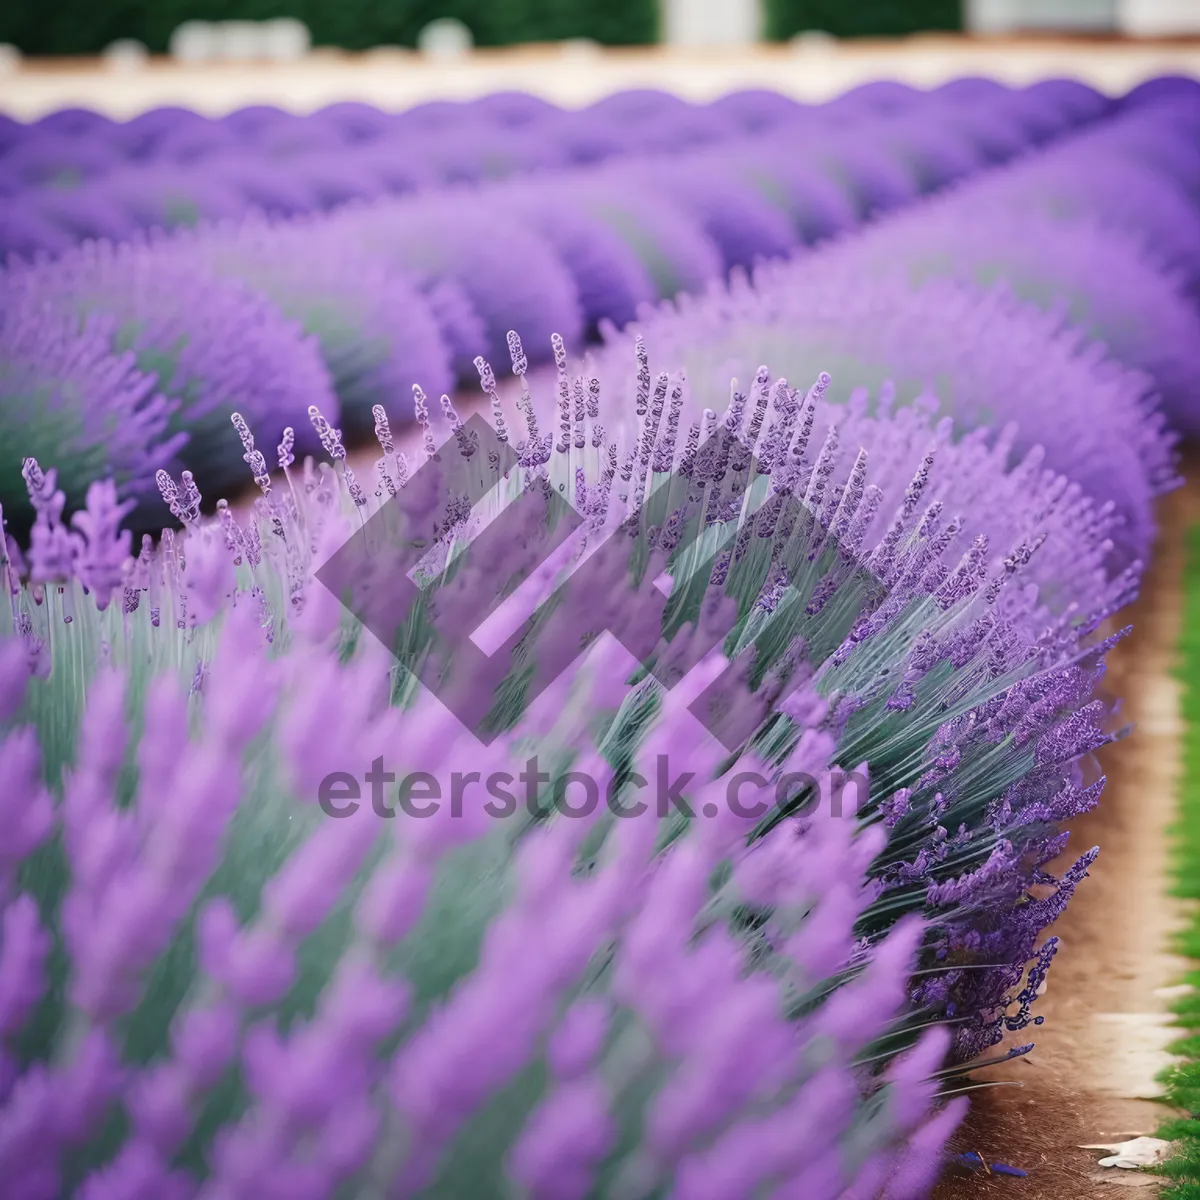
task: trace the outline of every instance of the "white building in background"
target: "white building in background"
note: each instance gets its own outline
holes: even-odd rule
[[[419,31],[417,39],[417,50],[428,57],[446,60],[464,57],[472,51],[474,43],[473,36],[468,26],[457,18],[439,18],[427,24]]]
[[[744,45],[758,41],[762,35],[763,17],[761,0],[662,0],[662,27],[663,41],[670,45],[693,46]]]
[[[1118,0],[1118,27],[1121,32],[1133,36],[1153,37],[1200,34],[1200,0]]]
[[[216,22],[189,20],[176,27],[169,38],[169,52],[177,61],[188,63],[271,61],[293,61],[303,58],[312,47],[309,29],[298,19],[285,17],[262,21],[235,20]]]
[[[1025,30],[1080,32],[1111,32],[1116,28],[1118,0],[964,0],[963,14],[965,28],[972,33],[987,34],[1013,33]],[[1182,3],[1200,4],[1200,0],[1181,0]]]
[[[112,41],[102,52],[100,57],[106,69],[119,73],[128,73],[140,70],[148,64],[150,56],[148,48],[140,41],[128,37]]]
[[[1165,37],[1200,34],[1200,0],[963,0],[964,24],[970,32],[984,34],[998,34],[1024,31],[1115,32],[1134,37]]]

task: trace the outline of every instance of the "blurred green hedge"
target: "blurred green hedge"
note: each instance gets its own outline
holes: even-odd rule
[[[155,52],[165,52],[171,31],[186,19],[264,19],[281,16],[296,16],[307,24],[316,44],[358,49],[387,44],[414,46],[419,29],[437,17],[456,17],[467,23],[479,45],[498,45],[586,37],[611,45],[650,43],[658,39],[658,0],[56,0],[0,0],[0,42],[12,42],[27,54],[69,55],[97,53],[116,38],[135,37]],[[961,29],[961,0],[764,0],[766,37],[780,41],[805,30],[821,30],[843,37],[900,35],[926,30]]]
[[[438,17],[457,17],[467,24],[479,45],[496,45],[586,37],[608,44],[641,44],[658,39],[658,0],[54,0],[0,0],[0,42],[14,43],[26,54],[68,55],[97,53],[117,38],[130,37],[144,42],[152,52],[165,52],[171,31],[185,20],[262,19],[284,16],[300,18],[309,27],[315,44],[361,49],[384,44],[414,46],[420,28]]]
[[[926,31],[953,31],[962,29],[961,0],[764,0],[766,36],[774,40],[782,40],[804,31],[823,31],[840,37],[897,36]]]

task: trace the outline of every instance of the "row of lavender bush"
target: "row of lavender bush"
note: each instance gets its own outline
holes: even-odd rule
[[[335,429],[312,413],[329,462],[295,468],[289,430],[274,480],[248,426],[237,424],[261,495],[250,513],[204,520],[191,476],[158,482],[182,529],[133,550],[112,485],[96,484],[68,529],[55,476],[28,459],[23,474],[38,515],[28,555],[5,562],[13,618],[2,649],[5,910],[0,958],[0,1027],[8,1046],[0,1113],[0,1171],[22,1197],[297,1197],[518,1194],[554,1200],[598,1194],[739,1200],[753,1193],[897,1200],[927,1196],[963,1107],[955,1066],[1024,1026],[1056,945],[1034,946],[1088,869],[1087,854],[1059,881],[1045,870],[1064,845],[1058,821],[1095,803],[1101,787],[1078,764],[1107,740],[1105,706],[1090,699],[1105,647],[1093,633],[1127,599],[1130,579],[1104,572],[1111,518],[1030,458],[1014,469],[984,429],[955,443],[922,405],[834,419],[824,375],[805,393],[761,370],[748,392],[684,430],[685,384],[639,351],[636,394],[612,398],[560,357],[558,432],[540,432],[532,398],[495,422],[512,468],[446,406],[443,447],[422,403],[427,449],[406,460],[379,409],[379,500],[355,478]],[[522,579],[553,525],[552,496],[584,517],[565,550],[594,552],[573,602],[537,614],[483,678],[443,637]],[[496,793],[464,788],[459,809],[383,821],[372,804],[336,821],[315,806],[323,779],[425,773],[445,788],[456,771],[514,783],[534,754],[547,773],[499,820]],[[486,746],[340,609],[312,572],[359,529],[373,549],[367,599],[382,600],[422,679],[494,703]],[[665,572],[673,598],[645,671],[616,643],[592,641],[661,587]],[[569,770],[587,775],[629,809],[664,768],[685,804],[621,818],[554,789]],[[730,753],[687,707],[733,662],[740,732]],[[433,522],[415,606],[398,605],[390,555]],[[472,535],[522,495],[521,523],[501,545],[473,553]],[[835,765],[857,764],[870,793],[844,814],[832,808]],[[492,512],[438,503],[458,473],[477,473]],[[534,570],[520,617],[558,586],[562,555]],[[780,805],[777,780],[801,774],[819,782]],[[523,380],[526,355],[513,335],[513,369]]]
[[[372,406],[383,403],[393,421],[406,419],[408,386],[415,380],[434,395],[451,390],[479,354],[502,355],[507,328],[517,326],[544,357],[554,330],[574,343],[603,320],[624,324],[643,303],[699,289],[723,272],[854,227],[869,213],[897,206],[1103,111],[1106,102],[1079,85],[1056,83],[1016,92],[970,82],[927,95],[898,87],[862,88],[817,121],[778,118],[767,132],[724,137],[712,147],[671,156],[625,156],[614,164],[554,171],[533,178],[382,200],[280,223],[263,217],[124,244],[88,243],[49,262],[11,265],[0,280],[4,477],[14,479],[23,451],[43,453],[44,409],[56,411],[55,450],[70,507],[80,504],[88,481],[111,474],[141,504],[135,519],[152,528],[166,518],[151,485],[155,466],[187,467],[210,492],[235,486],[242,465],[228,443],[228,415],[236,409],[275,439],[285,424],[305,429],[305,411],[315,403],[353,439],[370,434]],[[726,102],[732,110],[804,109],[749,93]],[[23,493],[6,486],[0,494],[14,520],[26,508]]]
[[[948,173],[1008,156],[1030,141],[1054,136],[1066,122],[1085,119],[1105,105],[1098,95],[1065,83],[1043,84],[1016,94],[980,82],[925,94],[895,85],[858,89],[827,105],[806,107],[773,93],[743,92],[697,107],[661,92],[633,91],[612,96],[580,112],[567,112],[526,94],[502,94],[463,104],[441,102],[390,115],[363,105],[339,104],[305,118],[269,108],[244,109],[214,121],[180,109],[154,110],[121,125],[86,110],[55,113],[30,126],[0,125],[0,255],[60,250],[83,237],[123,239],[139,228],[169,227],[243,216],[252,208],[274,216],[290,216],[455,183],[473,183],[539,170],[577,166],[639,154],[675,154],[756,133],[789,130],[806,157],[840,159],[837,142],[854,139],[902,166],[900,189],[913,193]],[[887,108],[889,119],[864,130],[860,119]],[[938,112],[939,134],[929,139],[925,113]]]
[[[548,405],[527,388],[528,353],[515,333],[504,339],[521,396],[509,405],[485,359],[476,362],[492,429],[415,398],[423,448],[400,454],[382,405],[371,412],[381,454],[370,482],[355,475],[338,432],[315,407],[308,415],[322,462],[297,463],[293,429],[267,460],[241,416],[233,424],[260,494],[251,509],[204,518],[194,476],[156,478],[178,527],[134,549],[115,487],[97,482],[69,525],[60,479],[29,458],[20,473],[37,517],[26,553],[10,540],[4,568],[13,617],[0,648],[0,796],[9,837],[0,853],[0,1176],[28,1198],[472,1196],[901,1199],[928,1196],[962,1109],[960,1065],[1025,1026],[1056,945],[1038,942],[1086,872],[1094,851],[1054,878],[1069,820],[1100,797],[1090,755],[1113,737],[1111,706],[1094,696],[1108,642],[1097,636],[1136,590],[1151,514],[1136,503],[1171,482],[1171,448],[1146,370],[1187,350],[1130,326],[1067,252],[1041,267],[1006,242],[972,256],[965,233],[910,243],[907,215],[644,320],[580,365],[555,336]],[[1137,281],[1158,270],[1172,306],[1192,302],[1183,264],[1191,150],[1157,131],[1191,119],[1193,100],[1174,93],[928,206],[932,226],[1004,233],[1003,207],[1046,217]],[[430,818],[378,818],[366,784],[352,818],[331,820],[314,803],[323,778],[341,772],[517,774],[535,753],[550,775],[502,821],[474,787]],[[551,783],[572,770],[604,782],[629,804],[665,760],[688,809],[621,820],[604,804],[570,820]],[[474,626],[524,579],[507,648],[484,670],[446,632]],[[348,543],[370,549],[369,572],[335,590],[389,639],[381,647],[313,576]],[[658,639],[633,656],[603,635],[666,592]],[[720,744],[692,712],[732,670],[736,737]],[[860,767],[869,797],[839,818],[830,807],[834,769]],[[423,685],[488,715],[485,745]],[[557,557],[540,562],[565,500],[580,517]],[[406,543],[424,549],[415,601],[399,601]],[[765,819],[729,804],[729,780],[751,770],[742,803],[765,799]],[[1117,361],[1085,340],[1109,325],[1128,335]],[[986,289],[992,266],[1047,311]],[[780,806],[776,781],[801,773],[819,782]],[[501,511],[521,515],[502,543],[481,535]],[[1099,185],[1121,173],[1156,208]],[[764,347],[779,355],[799,389],[757,362]],[[563,564],[590,551],[577,587],[562,583]],[[803,371],[824,344],[836,377]],[[473,514],[458,492],[488,500]]]
[[[732,374],[745,379],[759,361],[774,362],[793,375],[839,365],[843,400],[853,387],[889,384],[901,400],[937,395],[941,411],[968,427],[1013,425],[1016,451],[1036,449],[1049,465],[1115,508],[1120,518],[1114,555],[1125,563],[1148,554],[1153,532],[1152,501],[1175,481],[1167,426],[1193,436],[1200,428],[1200,149],[1200,88],[1180,85],[1092,128],[816,251],[758,269],[752,281],[715,282],[705,297],[668,305],[611,339],[613,367],[599,373],[615,386],[628,358],[628,339],[642,335],[672,362],[687,370],[698,402],[717,406]]]

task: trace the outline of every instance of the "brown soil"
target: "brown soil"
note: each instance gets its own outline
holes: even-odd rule
[[[985,1195],[1024,1200],[1088,1200],[1112,1196],[1117,1188],[1135,1187],[1148,1197],[1157,1193],[1156,1178],[1139,1172],[1097,1168],[1100,1153],[1080,1149],[1081,1144],[1115,1142],[1137,1134],[1152,1134],[1170,1111],[1156,1100],[1155,1074],[1170,1060],[1163,1047],[1173,1038],[1163,989],[1177,983],[1185,964],[1170,952],[1171,934],[1183,924],[1187,910],[1168,895],[1167,829],[1172,820],[1179,751],[1177,683],[1171,675],[1181,615],[1180,584],[1186,526],[1200,519],[1200,470],[1188,470],[1191,483],[1162,502],[1158,545],[1139,600],[1127,616],[1135,631],[1111,655],[1108,682],[1111,691],[1124,699],[1124,718],[1136,726],[1130,737],[1099,756],[1109,781],[1099,808],[1074,826],[1069,857],[1097,844],[1102,854],[1075,900],[1053,930],[1062,943],[1039,1008],[1047,1023],[1032,1034],[1037,1048],[1025,1059],[976,1073],[979,1079],[1016,1081],[1017,1086],[993,1087],[979,1093],[954,1146],[1027,1171],[1027,1178],[954,1172],[939,1188],[936,1200],[958,1200]]]

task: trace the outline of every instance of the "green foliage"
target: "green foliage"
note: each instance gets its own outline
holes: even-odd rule
[[[145,43],[152,52],[165,52],[171,31],[185,20],[266,19],[290,15],[307,23],[315,43],[355,50],[383,44],[414,46],[418,32],[433,19],[452,16],[466,22],[479,45],[499,45],[587,37],[609,45],[638,44],[656,41],[658,29],[658,0],[609,0],[601,6],[589,0],[152,0],[114,0],[100,5],[87,0],[64,0],[50,7],[25,0],[0,5],[0,42],[14,42],[24,53],[62,55],[97,53],[118,37],[133,37]]]
[[[951,31],[961,29],[961,0],[858,0],[854,4],[841,0],[765,0],[765,33],[769,40],[784,40],[804,31],[822,31],[841,37],[901,36],[924,31]]]
[[[1177,672],[1183,683],[1181,708],[1184,721],[1183,760],[1178,822],[1172,831],[1174,894],[1191,899],[1200,897],[1200,525],[1189,530],[1187,563],[1184,578],[1184,605]],[[1200,1118],[1200,1060],[1200,1020],[1200,970],[1192,970],[1185,979],[1195,990],[1175,1003],[1174,1009],[1180,1025],[1192,1034],[1170,1047],[1182,1059],[1163,1074],[1168,1102],[1193,1116],[1170,1122],[1159,1131],[1159,1136],[1179,1142],[1179,1152],[1159,1169],[1171,1182],[1162,1193],[1164,1200],[1200,1200]],[[1179,938],[1179,950],[1200,961],[1200,913]]]
[[[0,7],[0,42],[12,42],[27,54],[64,55],[97,53],[118,37],[134,37],[156,52],[165,52],[171,31],[184,20],[263,19],[292,15],[306,22],[316,44],[356,50],[383,44],[414,46],[419,29],[438,17],[455,17],[467,23],[479,45],[490,46],[586,37],[611,45],[647,44],[658,40],[658,0],[610,0],[602,5],[589,0],[155,0],[114,0],[100,5],[83,0],[65,0],[48,8],[31,0],[15,0]],[[843,37],[899,36],[924,31],[961,29],[960,0],[861,0],[851,5],[842,0],[765,0],[765,35],[779,41],[806,30],[821,30]]]
[[[1189,554],[1184,583],[1184,603],[1178,674],[1184,684],[1181,699],[1182,716],[1185,724],[1181,791],[1180,818],[1172,832],[1175,861],[1175,894],[1190,899],[1200,898],[1200,525],[1189,530]],[[1200,945],[1200,927],[1191,931],[1189,936]],[[1200,952],[1191,956],[1200,959]]]

